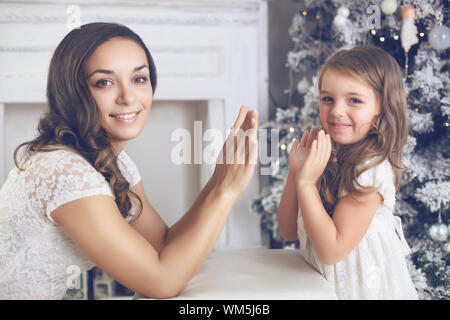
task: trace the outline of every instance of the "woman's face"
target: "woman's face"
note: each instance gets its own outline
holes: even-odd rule
[[[99,46],[88,60],[86,68],[87,83],[91,93],[99,109],[101,117],[100,123],[107,133],[113,147],[118,154],[125,146],[127,141],[133,139],[138,136],[144,127],[152,104],[153,93],[150,79],[148,61],[144,50],[134,41],[127,39],[116,37],[110,39]]]

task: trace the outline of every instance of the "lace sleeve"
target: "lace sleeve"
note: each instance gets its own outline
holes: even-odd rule
[[[393,178],[393,173],[392,168],[388,160],[385,160],[379,164],[375,167],[369,169],[360,174],[358,178],[358,182],[361,186],[366,187],[375,187],[380,194],[382,195],[383,199],[383,204],[391,209],[393,209],[395,202],[395,188]]]
[[[89,162],[80,155],[68,150],[58,150],[39,154],[30,164],[25,173],[26,192],[30,202],[30,208],[36,214],[45,214],[54,224],[55,222],[50,215],[52,211],[63,204],[81,198],[96,195],[106,195],[114,197],[106,180]]]
[[[134,162],[127,153],[123,150],[122,151],[118,157],[118,166],[121,172],[130,184],[130,188],[137,184],[141,181],[141,177],[138,169],[135,163]]]
[[[379,164],[375,167],[373,167],[364,171],[358,176],[357,180],[360,185],[364,187],[372,187],[376,188],[378,192],[382,195],[383,199],[383,204],[387,207],[392,210],[395,204],[395,188],[393,178],[393,173],[392,168],[388,160],[385,160]],[[344,190],[340,190],[339,197],[345,196],[348,193]],[[356,189],[360,189],[360,186],[354,182]],[[367,165],[368,161],[364,164]]]

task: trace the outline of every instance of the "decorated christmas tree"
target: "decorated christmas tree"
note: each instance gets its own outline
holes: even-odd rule
[[[449,61],[450,31],[448,27],[449,0],[411,1],[387,0],[382,1],[354,0],[299,0],[299,10],[293,13],[292,23],[288,31],[294,47],[287,55],[286,67],[289,68],[290,86],[285,92],[288,96],[288,105],[277,107],[276,118],[260,127],[277,131],[279,139],[272,142],[268,133],[269,144],[278,144],[278,156],[272,159],[272,171],[270,183],[252,203],[252,210],[262,215],[262,229],[270,234],[270,248],[298,247],[298,242],[284,242],[278,228],[277,211],[289,167],[288,156],[293,140],[302,136],[304,130],[313,126],[318,127],[319,98],[315,75],[319,67],[329,55],[340,49],[354,45],[375,45],[390,53],[404,70],[404,82],[407,94],[409,129],[409,137],[403,153],[403,165],[410,170],[404,171],[401,190],[397,197],[394,214],[401,217],[407,241],[411,248],[411,253],[407,258],[411,276],[421,299],[450,299],[450,246],[449,242],[450,194],[450,141],[448,134],[450,107],[450,65]]]

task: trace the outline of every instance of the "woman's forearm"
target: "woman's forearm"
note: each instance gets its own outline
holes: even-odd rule
[[[194,275],[206,259],[212,250],[226,222],[236,198],[219,191],[208,184],[203,190],[188,212],[174,225],[169,230],[165,244],[160,253],[160,261],[167,273],[165,273],[177,279],[169,279],[172,285],[176,287],[175,291],[181,290]]]
[[[187,228],[189,228],[189,226],[195,218],[197,214],[199,207],[203,204],[208,194],[213,190],[213,186],[211,178],[204,187],[192,205],[186,213],[174,224],[167,230],[166,238],[164,242],[166,246],[169,243]]]
[[[278,215],[279,227],[282,237],[287,241],[292,241],[298,239],[297,232],[297,224],[298,206],[296,186],[294,175],[291,170],[289,170],[285,185],[278,209]]]
[[[327,213],[322,203],[319,192],[315,185],[299,185],[297,189],[298,204],[301,212],[304,226],[308,237],[322,262],[327,264],[333,254],[334,247],[336,249],[337,237],[337,232],[336,227],[333,221]]]
[[[257,136],[257,111],[249,111],[246,106],[242,106],[237,119],[218,157],[220,159],[225,156],[235,155],[230,159],[245,159],[244,164],[232,163],[217,163],[213,174],[188,212],[174,225],[167,232],[163,247],[159,254],[160,271],[165,283],[170,286],[168,292],[172,293],[181,291],[202,265],[213,248],[228,218],[231,209],[235,201],[245,190],[248,185],[253,174],[258,149]],[[246,132],[251,129],[250,135],[237,135],[237,129]]]

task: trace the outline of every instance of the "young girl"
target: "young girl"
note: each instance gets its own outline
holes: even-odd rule
[[[149,297],[165,298],[177,295],[194,275],[213,248],[235,201],[245,190],[253,173],[257,152],[257,112],[243,106],[219,156],[214,173],[188,212],[175,224],[169,228],[148,201],[138,169],[124,150],[127,141],[136,138],[144,128],[151,106],[156,84],[156,70],[151,54],[139,36],[123,25],[104,23],[91,23],[70,32],[57,47],[50,64],[47,91],[49,110],[40,120],[37,139],[22,144],[15,150],[14,157],[17,168],[13,168],[0,191],[0,299],[62,299],[73,275],[97,266],[127,287]],[[19,166],[16,159],[17,152],[24,145],[28,145]],[[237,166],[236,161],[222,161],[225,156],[229,159],[246,159]],[[251,135],[241,135],[239,130],[251,130]]]
[[[309,263],[334,285],[337,296],[341,299],[417,299],[417,293],[408,273],[405,256],[410,250],[404,238],[400,218],[393,215],[396,194],[400,185],[402,149],[407,138],[406,101],[400,68],[394,59],[382,49],[370,46],[358,46],[348,50],[342,50],[329,57],[319,71],[318,86],[320,93],[320,120],[322,128],[316,135],[315,128],[305,132],[300,141],[295,140],[289,155],[290,168],[278,211],[280,232],[285,240],[300,240],[301,253]]]

